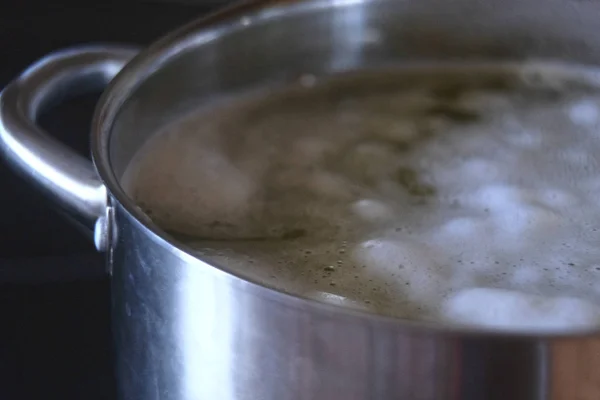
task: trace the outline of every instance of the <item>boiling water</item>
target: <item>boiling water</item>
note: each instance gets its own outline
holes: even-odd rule
[[[139,152],[123,177],[124,187],[154,222],[194,249],[201,258],[229,268],[238,274],[286,292],[402,318],[513,329],[568,329],[600,325],[600,71],[577,66],[532,64],[417,66],[316,80],[308,76],[290,87],[257,93],[188,115],[160,132]]]

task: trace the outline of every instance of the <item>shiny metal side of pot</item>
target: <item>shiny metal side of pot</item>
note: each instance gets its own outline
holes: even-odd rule
[[[106,252],[108,271],[112,275],[113,307],[119,398],[125,400],[223,400],[292,399],[323,400],[420,399],[425,400],[534,399],[563,400],[600,398],[600,333],[592,332],[567,337],[501,334],[494,332],[452,330],[391,319],[288,296],[232,274],[225,265],[209,265],[196,258],[152,223],[124,193],[118,182],[130,159],[151,134],[184,112],[221,97],[229,96],[257,86],[286,83],[305,73],[318,75],[405,62],[474,59],[518,60],[544,58],[600,65],[600,4],[591,0],[387,0],[323,0],[315,2],[258,2],[235,7],[208,18],[198,20],[169,35],[134,57],[133,49],[110,46],[81,47],[53,54],[30,67],[0,93],[0,153],[18,172],[39,187],[92,233],[98,250]],[[73,92],[108,85],[93,120],[91,138],[95,167],[49,137],[34,122],[41,109]]]

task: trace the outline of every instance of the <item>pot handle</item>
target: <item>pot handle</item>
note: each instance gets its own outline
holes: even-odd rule
[[[102,46],[79,47],[58,51],[44,57],[29,67],[17,78],[6,86],[0,94],[0,154],[14,169],[56,201],[75,219],[93,232],[98,251],[106,248],[106,229],[107,192],[92,163],[50,136],[36,124],[37,118],[45,109],[69,97],[104,89],[137,52],[135,48],[120,46]]]

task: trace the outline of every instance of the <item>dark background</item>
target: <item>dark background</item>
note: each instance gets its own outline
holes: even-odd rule
[[[114,399],[115,383],[112,367],[112,348],[110,328],[110,289],[108,280],[103,273],[103,258],[95,252],[91,243],[57,213],[47,201],[0,162],[0,400],[35,399]],[[47,53],[63,47],[92,42],[112,42],[145,45],[172,29],[215,8],[214,2],[198,0],[185,2],[128,0],[116,1],[80,1],[6,0],[0,3],[0,87],[4,86],[28,65]],[[90,95],[72,101],[48,112],[40,122],[48,131],[83,154],[88,154],[88,127],[97,95]]]

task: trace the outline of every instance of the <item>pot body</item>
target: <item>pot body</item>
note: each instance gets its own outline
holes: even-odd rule
[[[133,203],[118,183],[130,159],[151,134],[183,113],[216,97],[229,96],[258,86],[288,82],[305,73],[320,75],[405,62],[472,59],[509,60],[544,58],[600,65],[600,4],[590,1],[542,0],[440,0],[398,1],[327,0],[283,6],[264,2],[235,7],[207,19],[197,21],[170,34],[130,61],[133,51],[109,47],[81,48],[55,54],[36,63],[0,94],[0,147],[3,157],[91,231],[98,249],[106,252],[112,280],[114,322],[119,398],[125,400],[218,400],[294,399],[323,400],[420,399],[425,400],[462,399],[600,399],[600,336],[597,332],[569,337],[558,337],[450,330],[419,325],[348,310],[288,296],[232,274],[225,266],[212,266],[196,258],[158,228]],[[79,158],[45,135],[34,123],[39,110],[59,94],[82,88],[108,84],[92,125],[92,145],[95,167]]]
[[[362,316],[343,314],[332,308],[314,307],[299,300],[283,300],[255,285],[232,279],[224,273],[216,273],[213,267],[181,255],[164,245],[158,245],[151,235],[125,212],[116,210],[119,239],[113,254],[113,309],[120,398],[152,400],[241,399],[357,399],[550,399],[551,374],[580,367],[572,362],[568,368],[553,342],[540,339],[446,335],[419,329],[408,329],[387,320],[373,320]],[[592,338],[569,342],[569,355],[579,347],[595,343]],[[578,386],[569,387],[566,400]],[[590,378],[589,384],[598,385]]]
[[[380,399],[463,400],[548,400],[597,399],[600,394],[600,338],[594,335],[570,338],[527,337],[439,331],[406,325],[392,320],[371,318],[367,315],[340,312],[336,307],[321,307],[298,299],[284,298],[259,286],[237,279],[179,251],[157,238],[121,207],[116,206],[118,237],[112,255],[113,328],[115,337],[119,398],[149,400],[191,400],[208,399],[253,400]]]

